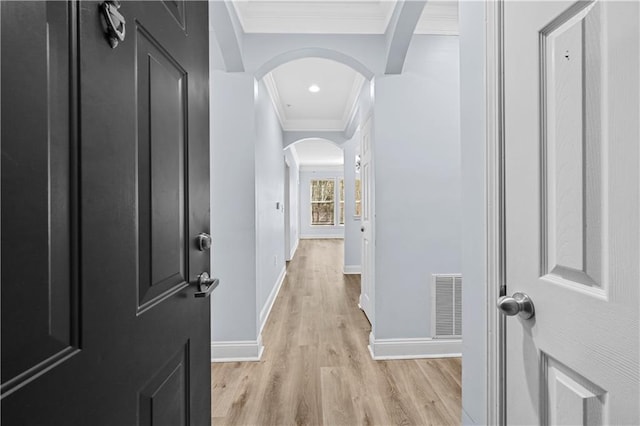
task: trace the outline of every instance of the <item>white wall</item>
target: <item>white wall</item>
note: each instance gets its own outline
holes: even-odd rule
[[[485,73],[485,5],[481,2],[465,2],[459,3],[461,74],[461,125],[462,164],[463,218],[463,249],[462,254],[464,282],[463,301],[463,365],[462,376],[463,424],[485,424],[487,420],[487,405],[486,392],[487,380],[486,335],[487,331],[485,302],[486,298],[486,195],[485,191],[486,161],[486,131],[485,120],[486,110]]]
[[[375,77],[374,131],[376,231],[375,278],[375,311],[374,338],[382,339],[428,338],[431,333],[431,273],[455,273],[461,271],[461,198],[459,112],[459,65],[458,38],[450,36],[414,36],[402,75],[387,75]]]
[[[257,233],[257,271],[258,307],[261,314],[260,322],[266,318],[265,305],[270,302],[269,297],[282,276],[285,268],[284,215],[284,160],[282,131],[273,105],[263,82],[259,82],[255,107],[255,181]]]
[[[311,225],[311,212],[310,201],[311,191],[310,189],[311,181],[318,179],[343,178],[343,166],[314,168],[311,166],[302,166],[300,170],[300,186],[299,191],[300,199],[300,238],[344,238],[344,225],[335,224],[335,226],[325,225]],[[336,223],[339,221],[336,209]],[[339,199],[336,198],[336,204]]]

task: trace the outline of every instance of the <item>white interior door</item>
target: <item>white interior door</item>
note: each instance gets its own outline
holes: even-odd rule
[[[506,239],[507,293],[523,292],[532,298],[536,315],[527,321],[518,315],[507,319],[507,424],[595,424],[639,425],[639,313],[640,264],[639,155],[640,6],[638,2],[566,2],[526,2],[504,1],[504,82],[506,177]]]
[[[285,160],[284,175],[284,220],[285,242],[285,260],[290,262],[291,258],[291,227],[290,212],[291,208],[290,191],[290,168],[289,164]]]
[[[361,224],[362,238],[361,285],[360,306],[367,316],[371,324],[374,325],[374,211],[373,172],[373,162],[371,136],[371,118],[368,118],[361,132],[361,163],[360,170],[362,190],[362,207]]]

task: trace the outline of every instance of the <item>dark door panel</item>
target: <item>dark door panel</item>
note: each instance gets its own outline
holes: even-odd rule
[[[71,15],[68,5],[62,2],[4,2],[0,5],[2,18],[2,164],[2,394],[9,392],[47,371],[51,366],[72,355],[78,349],[78,304],[75,295],[75,273],[78,265],[73,255],[76,230],[73,206],[76,181],[73,164],[76,151],[74,124],[71,114],[77,100],[72,97],[73,82],[70,73],[70,59],[77,56],[76,46],[71,40],[69,32]]]
[[[188,117],[187,72],[154,37],[138,23],[135,32],[137,54],[135,67],[137,75],[138,181],[138,191],[140,299],[139,310],[144,310],[183,288],[187,283],[187,246],[188,220],[186,216],[188,198],[186,152],[186,122]]]
[[[120,425],[147,424],[210,424],[209,300],[194,298],[196,276],[209,269],[209,253],[197,250],[194,237],[209,230],[208,113],[208,31],[206,2],[123,2],[119,11],[126,20],[126,38],[113,50],[105,37],[99,2],[1,2],[2,39],[2,422],[8,424]]]
[[[189,424],[189,391],[190,387],[189,360],[189,345],[187,344],[156,373],[148,384],[140,393],[139,423],[141,426],[168,425],[182,426]]]

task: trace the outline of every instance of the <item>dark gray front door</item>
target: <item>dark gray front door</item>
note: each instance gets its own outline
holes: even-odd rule
[[[2,188],[2,423],[9,425],[32,424],[97,425],[210,424],[210,299],[194,297],[196,276],[209,270],[209,252],[199,250],[194,240],[200,232],[209,232],[208,30],[206,2],[184,1],[123,2],[118,12],[126,19],[125,38],[114,50],[108,43],[100,2],[1,2]]]

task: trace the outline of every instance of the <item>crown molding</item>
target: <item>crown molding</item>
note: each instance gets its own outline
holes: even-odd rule
[[[343,172],[344,168],[344,164],[329,164],[323,163],[325,164],[317,163],[315,164],[311,163],[308,163],[300,165],[300,172],[306,173],[321,172]]]
[[[285,131],[343,131],[349,123],[357,102],[357,98],[360,92],[359,85],[360,89],[365,78],[357,73],[349,97],[346,110],[348,113],[346,120],[344,112],[342,118],[338,120],[306,119],[289,119],[283,105],[277,84],[272,73],[268,73],[263,79],[282,129]]]
[[[264,83],[270,98],[273,105],[281,127],[284,131],[286,122],[286,113],[283,108],[282,103],[277,85],[273,77],[272,73],[269,73],[263,77]]]
[[[343,131],[344,127],[342,119],[338,120],[305,119],[297,119],[291,120],[285,119],[283,127],[283,131]]]
[[[290,150],[291,156],[293,158],[295,165],[295,167],[299,169],[300,165],[300,160],[296,150],[295,145],[291,145],[287,148]]]
[[[353,119],[354,114],[358,108],[358,102],[359,98],[365,79],[361,74],[355,73],[353,82],[351,90],[348,96],[342,118],[342,130],[346,129],[349,125]]]

